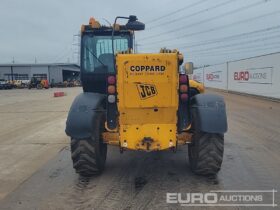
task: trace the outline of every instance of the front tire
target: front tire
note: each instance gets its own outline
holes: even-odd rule
[[[75,168],[76,172],[82,176],[91,176],[101,174],[105,167],[106,158],[107,154],[107,144],[103,144],[102,133],[104,130],[105,116],[101,115],[97,117],[93,132],[92,137],[88,139],[77,140],[72,138],[71,141],[71,149],[73,165],[73,168]]]
[[[206,133],[198,131],[195,131],[194,135],[193,136],[192,142],[188,147],[188,152],[190,165],[191,169],[195,174],[202,175],[214,175],[218,173],[221,168],[223,158],[224,144],[224,137],[222,134],[218,134]]]

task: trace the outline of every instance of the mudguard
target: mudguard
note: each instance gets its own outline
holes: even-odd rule
[[[92,93],[86,92],[78,95],[73,102],[69,111],[66,123],[66,127],[65,131],[67,135],[73,138],[78,139],[83,139],[90,138],[92,134],[92,129],[95,125],[94,126],[95,119],[98,113],[106,111],[103,105],[105,99],[105,95],[97,93]]]
[[[223,97],[217,95],[211,94],[199,94],[195,96],[194,96],[191,101],[191,110],[194,114],[194,116],[198,119],[194,119],[197,123],[196,122],[197,129],[198,129],[203,132],[212,133],[217,133],[222,134],[226,132],[228,127],[227,124],[227,120],[225,104]]]

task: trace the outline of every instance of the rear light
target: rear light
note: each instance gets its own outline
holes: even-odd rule
[[[184,84],[185,85],[180,85],[180,92],[183,93],[187,93],[188,89],[188,86]]]
[[[109,77],[108,75],[107,81],[107,85],[109,86],[107,86],[108,102],[111,103],[115,103],[116,101],[116,79],[115,75],[110,75]]]
[[[183,83],[187,83],[187,75],[181,74],[179,78],[179,83],[182,84]]]
[[[115,94],[116,90],[116,87],[113,85],[109,85],[107,90],[108,94]]]
[[[181,101],[185,102],[186,101],[188,100],[188,94],[184,93],[180,95]]]
[[[115,103],[116,101],[116,96],[114,95],[108,95],[108,102],[111,103]]]
[[[108,75],[107,80],[107,108],[106,112],[107,122],[107,127],[110,129],[115,129],[117,126],[117,102],[116,104],[117,98],[116,79],[116,75]]]
[[[180,101],[183,102],[187,102],[188,100],[188,76],[184,74],[180,74],[179,79],[179,93]]]
[[[111,85],[115,85],[116,84],[116,80],[115,76],[109,76],[107,80],[108,84]]]

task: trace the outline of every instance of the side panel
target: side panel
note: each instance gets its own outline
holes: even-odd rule
[[[105,95],[100,94],[96,93],[80,93],[75,99],[70,109],[66,123],[66,129],[65,131],[67,135],[73,138],[78,139],[82,139],[89,138],[92,134],[92,129],[94,125],[93,122],[98,113],[106,111],[103,107],[103,103],[105,99]]]
[[[198,129],[201,131],[211,133],[219,133],[224,134],[227,130],[227,119],[224,99],[220,96],[211,94],[198,94],[192,98],[192,112],[194,112],[197,119],[192,119],[197,122]]]

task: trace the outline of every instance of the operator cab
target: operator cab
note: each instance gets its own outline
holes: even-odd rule
[[[118,25],[114,24],[115,27],[101,26],[100,23],[93,18],[90,19],[89,25],[83,25],[81,32],[81,56],[80,60],[81,66],[81,79],[83,87],[84,92],[93,92],[97,93],[106,94],[106,83],[108,75],[116,75],[115,68],[114,54],[118,52],[132,51],[134,35],[133,30],[144,30],[142,23],[138,22],[136,16],[129,16],[129,22],[125,25]],[[124,18],[122,17],[116,17],[119,18]]]
[[[112,33],[112,29],[99,29],[97,30],[93,30],[82,34],[81,45],[81,79],[83,84],[83,88],[85,92],[94,92],[104,94],[106,93],[106,79],[109,74],[115,74],[114,65],[114,58],[112,50],[112,41],[111,37]],[[132,36],[129,31],[120,31],[115,34],[114,40],[114,47],[116,52],[121,51],[126,51],[132,47]]]

